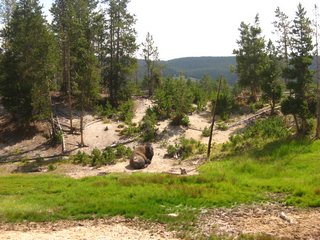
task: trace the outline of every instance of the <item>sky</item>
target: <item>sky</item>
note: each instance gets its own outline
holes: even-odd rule
[[[145,41],[146,36],[148,32],[153,36],[155,43],[159,50],[160,59],[166,60],[183,57],[212,56],[231,56],[233,51],[237,46],[236,42],[240,35],[238,30],[241,22],[249,23],[253,23],[257,12],[260,17],[260,25],[262,29],[262,33],[267,39],[276,37],[272,34],[273,28],[272,22],[275,21],[274,10],[279,6],[281,10],[288,15],[290,19],[294,18],[299,1],[307,11],[310,18],[314,17],[314,4],[319,4],[316,0],[209,0],[131,0],[128,6],[128,10],[136,16],[137,41],[139,44]],[[46,15],[49,15],[48,10],[51,5],[53,0],[39,0],[44,6]]]

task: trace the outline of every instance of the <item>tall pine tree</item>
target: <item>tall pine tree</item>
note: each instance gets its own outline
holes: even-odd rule
[[[106,42],[105,40],[106,55],[104,59],[104,69],[105,71],[104,76],[109,92],[111,102],[113,106],[118,106],[121,101],[129,99],[131,94],[127,91],[127,85],[129,77],[134,71],[136,67],[136,60],[134,55],[138,47],[136,43],[136,32],[134,28],[134,25],[136,21],[133,15],[128,12],[127,7],[129,0],[107,0],[108,7],[107,12],[108,16],[106,28]]]
[[[94,41],[95,37],[94,20],[96,13],[97,2],[94,0],[80,0],[76,2],[75,13],[75,28],[74,30],[77,37],[75,40],[75,47],[74,51],[75,55],[75,62],[74,66],[76,89],[75,95],[77,100],[77,104],[80,110],[80,127],[81,139],[80,146],[84,146],[84,135],[83,137],[84,124],[83,120],[84,116],[84,111],[91,108],[99,93],[99,71],[97,58],[95,54]]]
[[[276,21],[273,22],[274,27],[275,29],[275,33],[278,37],[277,44],[277,51],[280,58],[282,64],[281,65],[282,68],[287,68],[289,64],[289,55],[290,39],[291,25],[291,21],[288,20],[288,16],[283,12],[281,10],[278,6],[275,12]],[[284,81],[287,83],[287,80]]]
[[[253,25],[242,22],[239,29],[240,33],[240,40],[236,41],[239,47],[240,48],[233,51],[236,56],[237,67],[236,68],[239,80],[239,85],[243,87],[248,87],[251,91],[251,101],[255,103],[258,99],[258,93],[260,90],[262,77],[261,76],[264,66],[266,58],[265,47],[265,40],[261,35],[262,31],[259,24],[259,15],[256,15],[254,24]]]
[[[314,46],[312,42],[312,36],[313,32],[311,26],[311,22],[307,16],[304,8],[299,4],[293,24],[290,41],[291,43],[291,50],[288,68],[285,71],[285,75],[288,80],[287,87],[292,93],[282,104],[282,111],[286,114],[292,114],[296,116],[296,125],[298,133],[304,135],[310,131],[311,126],[308,120],[315,111],[315,106],[314,97],[312,93],[311,85],[313,81],[313,71],[309,68],[312,63]]]
[[[145,79],[147,83],[148,87],[149,97],[151,97],[154,93],[155,88],[160,85],[160,68],[159,61],[160,63],[158,49],[155,45],[154,42],[153,37],[148,31],[145,42],[141,44],[143,48],[142,50],[143,54],[142,55],[145,61],[146,66],[146,70]]]
[[[73,130],[73,123],[72,90],[72,86],[74,82],[74,78],[70,79],[72,74],[71,69],[73,69],[74,61],[72,61],[72,47],[75,43],[73,38],[74,36],[73,32],[74,26],[74,17],[75,15],[74,4],[72,0],[56,0],[53,5],[51,9],[52,14],[53,18],[52,28],[55,33],[56,39],[58,43],[60,59],[59,70],[61,78],[61,88],[62,92],[66,94],[68,98],[69,115],[70,127],[71,133]]]

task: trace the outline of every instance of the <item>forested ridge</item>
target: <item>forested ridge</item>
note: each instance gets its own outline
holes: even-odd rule
[[[187,78],[201,79],[204,75],[208,75],[213,79],[217,79],[221,75],[225,76],[229,83],[232,84],[236,83],[237,78],[236,74],[231,72],[232,66],[235,66],[236,62],[235,57],[232,56],[228,57],[190,57],[174,59],[169,60],[165,61],[159,61],[163,66],[163,76],[167,77],[172,76],[178,76],[182,74]],[[138,60],[139,66],[138,73],[138,77],[141,78],[144,76],[145,68],[145,64],[144,60]]]

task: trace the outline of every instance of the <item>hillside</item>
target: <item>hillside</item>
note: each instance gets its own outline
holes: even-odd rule
[[[182,73],[188,78],[192,78],[201,79],[205,75],[209,75],[212,79],[216,79],[220,75],[224,76],[230,83],[236,82],[237,78],[236,74],[230,73],[230,66],[236,64],[235,57],[189,57],[183,58],[174,59],[166,61],[161,61],[161,63],[164,67],[163,74],[165,76],[177,76]],[[145,64],[143,60],[139,60],[138,63],[139,68],[137,74],[138,78],[143,78],[145,70]]]

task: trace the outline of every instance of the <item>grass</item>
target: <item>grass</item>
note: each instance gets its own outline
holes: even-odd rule
[[[161,174],[146,174],[138,173],[131,175],[112,174],[105,176],[85,178],[78,180],[56,175],[50,173],[43,175],[13,175],[0,177],[0,221],[9,222],[26,221],[51,221],[59,219],[84,219],[120,215],[128,217],[138,217],[168,223],[173,223],[183,225],[192,224],[199,210],[205,208],[228,206],[244,203],[260,202],[269,200],[269,193],[278,193],[284,197],[283,201],[288,204],[303,207],[320,207],[320,141],[312,142],[304,140],[285,140],[267,144],[266,146],[258,151],[237,156],[217,162],[211,162],[201,166],[199,176],[177,176]],[[170,217],[169,213],[177,213],[178,217]]]

